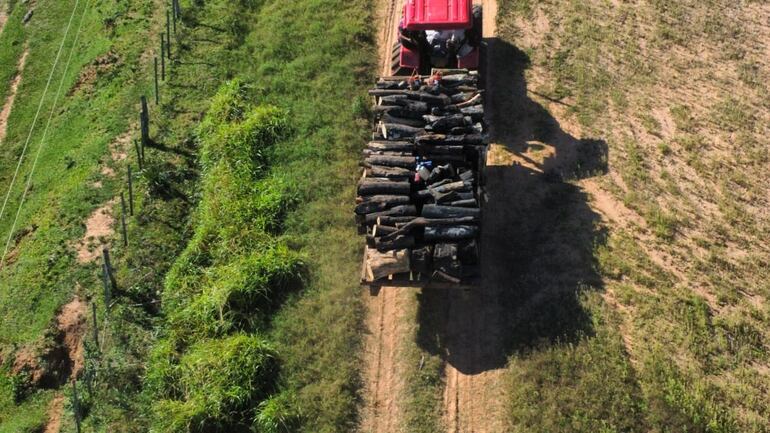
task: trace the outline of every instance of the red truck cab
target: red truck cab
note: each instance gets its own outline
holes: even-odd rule
[[[425,73],[432,67],[441,67],[478,69],[479,61],[479,46],[481,39],[481,15],[480,7],[474,7],[471,0],[406,0],[399,28],[399,41],[394,49],[393,69],[395,74],[409,72]],[[447,35],[462,35],[458,42],[453,36],[449,43],[445,40]],[[397,63],[395,53],[398,49]],[[433,44],[433,39],[438,41]]]

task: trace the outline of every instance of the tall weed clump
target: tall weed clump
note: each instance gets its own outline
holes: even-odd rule
[[[246,428],[260,415],[258,407],[274,407],[265,403],[274,391],[278,368],[277,354],[261,333],[273,313],[287,294],[301,286],[304,266],[300,256],[289,248],[281,237],[284,218],[297,201],[292,184],[287,177],[270,173],[271,150],[285,137],[287,129],[286,112],[272,105],[254,105],[248,102],[248,87],[236,79],[222,86],[197,132],[202,172],[202,191],[192,239],[167,275],[163,296],[164,307],[167,317],[166,335],[155,347],[146,378],[147,390],[155,402],[152,406],[154,432],[225,431]]]

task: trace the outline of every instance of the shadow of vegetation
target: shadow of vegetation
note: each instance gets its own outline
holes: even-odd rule
[[[577,185],[568,182],[607,172],[607,146],[604,141],[576,138],[567,133],[545,108],[529,97],[524,73],[531,63],[525,53],[509,43],[494,38],[487,41],[488,61],[486,106],[490,127],[490,154],[486,171],[486,199],[483,210],[482,260],[483,278],[480,287],[468,292],[425,289],[419,296],[418,325],[418,343],[425,351],[438,356],[464,374],[475,374],[505,366],[510,355],[557,342],[570,342],[593,333],[591,318],[580,303],[582,291],[602,289],[594,252],[596,245],[604,242],[605,234],[598,226],[599,216],[588,206],[586,194]]]

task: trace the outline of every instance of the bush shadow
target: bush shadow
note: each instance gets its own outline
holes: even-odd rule
[[[591,318],[580,303],[581,292],[602,289],[594,253],[596,245],[604,242],[605,234],[598,224],[600,217],[589,207],[587,195],[574,181],[607,172],[607,145],[603,140],[577,138],[566,132],[555,118],[540,104],[529,97],[524,71],[531,65],[528,56],[515,46],[496,38],[487,40],[486,107],[490,128],[490,150],[485,173],[486,181],[481,244],[483,277],[480,286],[470,291],[425,289],[419,295],[417,344],[424,350],[439,357],[464,374],[476,374],[506,366],[509,355],[560,342],[570,342],[593,333]]]

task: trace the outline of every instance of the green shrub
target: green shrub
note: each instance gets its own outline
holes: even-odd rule
[[[292,392],[284,391],[259,404],[253,426],[253,430],[263,433],[284,433],[295,432],[302,415],[297,410],[296,396]]]
[[[239,257],[227,264],[210,268],[204,278],[206,288],[184,308],[171,313],[169,320],[177,336],[193,334],[211,336],[222,335],[235,330],[253,330],[265,321],[274,307],[289,292],[299,287],[302,281],[302,260],[281,243],[264,250],[255,252],[245,257]]]
[[[181,398],[160,400],[153,405],[154,431],[170,432],[226,431],[252,417],[247,414],[252,412],[259,402],[268,396],[274,389],[274,378],[279,370],[274,349],[260,336],[237,334],[226,338],[203,340],[194,344],[173,369],[177,369]]]

